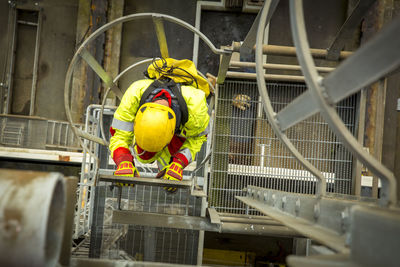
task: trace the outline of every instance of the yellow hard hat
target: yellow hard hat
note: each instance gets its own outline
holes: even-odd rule
[[[176,122],[175,112],[170,107],[155,103],[144,103],[139,109],[136,115],[134,123],[134,133],[137,145],[144,150],[150,152],[157,152],[163,149],[171,140],[174,134]]]

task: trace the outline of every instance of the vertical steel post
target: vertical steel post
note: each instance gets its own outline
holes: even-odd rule
[[[366,105],[366,92],[364,88],[360,93],[359,99],[358,118],[357,132],[356,133],[357,135],[357,139],[360,144],[364,144],[365,119]],[[359,196],[361,195],[361,180],[362,164],[359,160],[355,158],[354,161],[353,181],[353,185],[352,194]]]
[[[10,28],[12,37],[9,45],[10,49],[9,58],[8,62],[9,62],[8,80],[7,85],[8,86],[7,93],[6,114],[9,114],[11,111],[12,96],[13,80],[14,71],[15,57],[15,50],[17,38],[16,34],[17,22],[17,16],[18,12],[15,6],[15,5],[10,4],[9,12],[9,16],[12,16],[12,19],[9,21],[12,21],[12,25]]]
[[[66,197],[66,209],[65,207],[66,212],[64,228],[64,232],[62,242],[61,251],[59,261],[60,265],[69,266],[70,262],[71,248],[72,240],[73,226],[74,214],[76,203],[76,192],[78,180],[77,177],[65,177],[64,182],[65,180],[66,190],[65,189]]]
[[[40,9],[38,12],[38,17],[36,33],[35,48],[34,54],[33,71],[32,83],[31,92],[31,97],[29,115],[33,116],[35,111],[36,91],[37,87],[38,67],[38,62],[40,47],[40,38],[42,22],[42,12]]]

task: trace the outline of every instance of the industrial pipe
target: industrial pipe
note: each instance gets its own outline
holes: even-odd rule
[[[297,237],[304,237],[294,230],[282,225],[269,225],[249,224],[237,223],[225,222],[221,222],[221,228],[220,233],[229,233],[240,234],[253,235],[274,236]]]
[[[59,257],[64,227],[64,215],[65,203],[64,182],[61,174],[40,172],[12,170],[2,169],[0,175],[0,266],[56,266]]]
[[[289,46],[269,45],[262,45],[262,53],[265,54],[269,55],[286,56],[296,56],[296,48],[294,47]],[[325,49],[318,49],[310,48],[310,53],[312,57],[317,58],[329,60],[327,57],[328,51]],[[339,59],[343,60],[347,58],[353,54],[353,52],[349,51],[341,51],[340,54]],[[233,51],[236,52],[240,52],[240,48],[241,46],[240,42],[234,42],[232,46]]]
[[[288,70],[301,71],[301,66],[297,65],[281,64],[276,64],[266,63],[268,64],[263,64],[263,68],[266,69],[284,70]],[[245,68],[243,67],[255,68],[256,66],[255,62],[245,62],[235,61],[231,61],[230,63],[230,67],[238,67]],[[336,68],[326,67],[316,67],[317,71],[322,72],[330,72],[334,70]]]
[[[304,76],[290,75],[267,74],[266,74],[264,74],[264,76],[265,80],[274,81],[282,81],[299,82],[303,82],[305,81]],[[238,72],[228,71],[226,77],[229,78],[249,79],[256,79],[258,74],[254,73]]]

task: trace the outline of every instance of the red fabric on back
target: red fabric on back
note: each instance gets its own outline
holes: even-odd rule
[[[115,130],[111,125],[109,132],[110,130],[111,136],[114,136],[115,132]]]
[[[164,89],[162,89],[159,93],[154,96],[152,100],[154,101],[155,100],[163,95],[167,98],[169,105],[170,108],[171,106],[171,100],[172,102],[170,94]]]

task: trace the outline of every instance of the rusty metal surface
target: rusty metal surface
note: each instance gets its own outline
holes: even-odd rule
[[[61,174],[40,172],[24,171],[1,169],[0,175],[0,266],[55,266],[58,259],[60,250],[63,233],[65,200],[64,199],[64,182]]]

